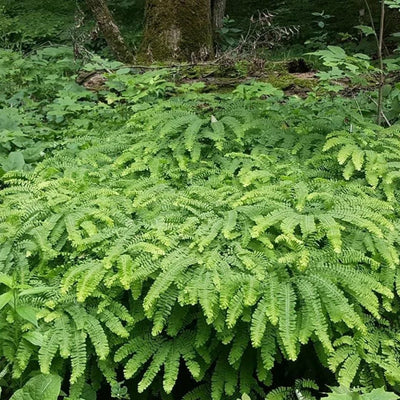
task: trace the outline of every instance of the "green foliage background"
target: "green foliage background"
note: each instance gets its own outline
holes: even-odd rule
[[[281,369],[296,367],[289,380],[303,376],[321,381],[321,367],[331,384],[361,385],[370,390],[384,386],[398,389],[400,380],[397,313],[399,301],[398,271],[399,221],[398,217],[400,148],[398,124],[387,130],[374,125],[368,108],[360,115],[360,103],[338,97],[288,97],[268,84],[253,83],[241,85],[231,94],[202,94],[203,85],[176,85],[163,70],[135,76],[114,62],[108,66],[116,69],[101,92],[93,93],[74,83],[74,65],[69,48],[42,49],[25,58],[10,50],[2,51],[2,125],[3,151],[0,214],[0,325],[1,385],[7,397],[21,388],[33,372],[63,377],[62,389],[68,399],[93,398],[96,392],[101,396],[140,398],[235,399],[245,392],[256,397],[283,379]],[[307,348],[306,358],[316,360],[308,364],[301,351]]]
[[[87,13],[83,26],[78,29],[88,31],[94,27],[86,8],[85,2],[81,0],[75,1],[69,0],[61,3],[48,0],[41,1],[35,0],[24,0],[17,2],[10,0],[0,0],[0,40],[3,47],[21,47],[25,50],[29,50],[35,45],[64,42],[70,42],[74,31],[74,16],[78,8]],[[333,43],[338,40],[337,32],[349,32],[359,21],[359,12],[360,4],[356,0],[348,1],[342,0],[333,2],[329,1],[309,0],[305,1],[285,0],[277,0],[267,3],[263,0],[227,0],[227,15],[236,21],[236,27],[245,32],[248,27],[250,17],[258,10],[268,10],[276,15],[276,21],[283,26],[299,26],[301,43],[321,32],[318,26],[318,18],[312,15],[313,12],[322,12],[333,17],[329,21],[329,29],[330,39]],[[123,1],[109,1],[109,6],[122,30],[124,36],[130,45],[139,46],[144,17],[144,0],[125,0]],[[94,47],[98,50],[105,45],[101,40]]]
[[[349,79],[350,85],[368,86],[377,70],[367,55],[350,55],[334,45],[314,53],[326,68],[318,74],[320,81],[307,97],[290,96],[266,82],[247,81],[224,93],[214,93],[203,83],[176,83],[177,70],[144,72],[95,55],[108,55],[101,37],[84,44],[91,54],[89,62],[75,61],[70,38],[76,36],[74,14],[77,4],[84,9],[83,2],[0,1],[0,376],[0,396],[13,400],[98,399],[249,400],[314,399],[337,384],[326,399],[394,400],[400,391],[399,262],[400,221],[399,193],[400,164],[399,83],[385,88],[385,111],[391,128],[377,127],[374,90],[341,97],[333,92],[343,90],[336,79]],[[354,23],[357,7],[346,8],[346,18],[339,18],[344,3],[306,2],[273,2],[279,23],[287,26],[302,20],[301,42],[322,33],[310,11],[332,13],[325,46]],[[140,41],[143,2],[110,2],[115,15],[132,46]],[[229,3],[229,15],[238,21],[236,26],[244,31],[251,9],[262,8],[259,1]],[[76,83],[77,73],[104,71],[106,83],[91,91]],[[393,76],[398,70],[398,58],[386,61]],[[87,33],[94,26],[88,17],[82,29]]]

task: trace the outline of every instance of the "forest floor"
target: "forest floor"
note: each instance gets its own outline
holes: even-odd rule
[[[229,92],[235,89],[238,85],[255,81],[268,83],[281,90],[288,96],[298,96],[305,99],[319,84],[318,70],[306,64],[304,60],[293,59],[289,61],[268,62],[260,68],[255,68],[250,63],[244,64],[247,68],[240,70],[235,64],[229,68],[216,64],[200,64],[194,65],[186,64],[170,66],[133,66],[129,68],[133,74],[143,74],[149,71],[166,71],[171,75],[171,79],[177,84],[191,85],[196,84],[204,84],[202,92]],[[362,92],[367,92],[376,90],[379,84],[377,76],[375,80],[370,77],[367,85],[353,84],[349,78],[338,79],[331,83],[341,86],[340,95],[344,97],[353,97]],[[99,70],[88,73],[81,71],[76,78],[77,82],[92,91],[97,92],[104,89],[107,81],[106,75],[112,71]],[[400,72],[395,72],[388,75],[386,80],[387,84],[394,85],[400,81]],[[295,67],[300,64],[300,68]]]

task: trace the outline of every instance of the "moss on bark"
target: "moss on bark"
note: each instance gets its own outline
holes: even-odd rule
[[[226,1],[228,0],[212,0],[212,14],[213,26],[214,34],[223,27],[223,19],[225,15],[226,7]]]
[[[86,1],[94,16],[111,50],[116,58],[120,61],[127,63],[134,63],[134,57],[132,53],[127,47],[118,27],[115,22],[111,13],[109,10],[105,0],[86,0]]]
[[[139,53],[139,58],[143,61],[170,61],[174,60],[183,61],[204,60],[212,58],[213,51],[212,21],[210,0],[148,0],[146,6],[146,21],[143,40]]]

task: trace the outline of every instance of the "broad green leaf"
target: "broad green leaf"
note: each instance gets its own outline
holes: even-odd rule
[[[125,75],[130,73],[131,71],[131,69],[129,68],[121,68],[122,69],[118,69],[116,72],[116,75]]]
[[[375,389],[370,393],[362,396],[362,400],[395,400],[399,399],[399,396],[392,392],[386,392],[383,387],[378,389]]]
[[[13,280],[11,276],[4,274],[0,274],[0,284],[3,284],[11,288],[13,287]]]
[[[26,304],[22,304],[17,306],[16,309],[17,314],[22,318],[29,322],[30,322],[36,326],[37,326],[36,310],[31,306]]]
[[[327,400],[362,400],[362,399],[359,394],[355,393],[344,393],[340,394],[336,393],[330,393],[325,399],[325,397],[322,399]]]
[[[360,30],[363,34],[367,36],[372,35],[376,35],[376,33],[374,29],[372,27],[364,25],[358,25],[354,27],[359,30]]]
[[[47,292],[51,289],[53,289],[50,287],[36,287],[28,289],[19,292],[19,295],[20,297],[30,295],[39,294]]]
[[[13,297],[13,293],[12,291],[8,291],[0,296],[0,310],[4,308],[12,299]]]
[[[30,379],[24,386],[24,387],[16,391],[10,399],[11,400],[57,400],[60,393],[62,378],[56,375],[46,375],[40,374]]]
[[[23,153],[19,151],[15,151],[17,152],[11,152],[8,156],[7,160],[3,163],[2,168],[6,171],[17,170],[21,170],[24,168],[25,164]]]
[[[43,336],[40,332],[36,331],[30,331],[24,334],[23,335],[24,339],[25,339],[36,346],[42,346],[43,344]]]
[[[351,390],[343,386],[339,386],[341,387],[331,387],[332,393],[329,393],[327,397],[322,399],[331,400],[362,400],[361,395],[357,392]]]

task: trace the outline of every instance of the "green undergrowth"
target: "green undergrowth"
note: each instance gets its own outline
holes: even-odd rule
[[[375,125],[373,112],[364,102],[313,94],[304,99],[288,96],[270,84],[254,82],[224,94],[201,93],[202,85],[178,85],[170,81],[167,71],[133,76],[128,68],[109,74],[105,89],[95,94],[74,83],[75,66],[64,49],[40,51],[27,61],[13,52],[2,52],[0,82],[1,96],[0,287],[0,385],[6,399],[32,398],[32,378],[48,390],[48,399],[56,399],[57,392],[66,399],[118,398],[196,400],[234,400],[245,394],[260,400],[274,389],[269,399],[306,398],[299,389],[275,389],[293,384],[297,378],[313,378],[325,392],[325,384],[364,388],[363,393],[400,390],[399,263],[400,219],[399,199],[400,125],[385,129]]]
[[[68,1],[60,3],[49,0],[34,1],[28,0],[15,1],[9,0],[0,0],[0,46],[4,48],[18,49],[26,51],[31,51],[32,49],[45,44],[54,43],[62,44],[70,42],[74,23],[74,10],[77,3]]]

